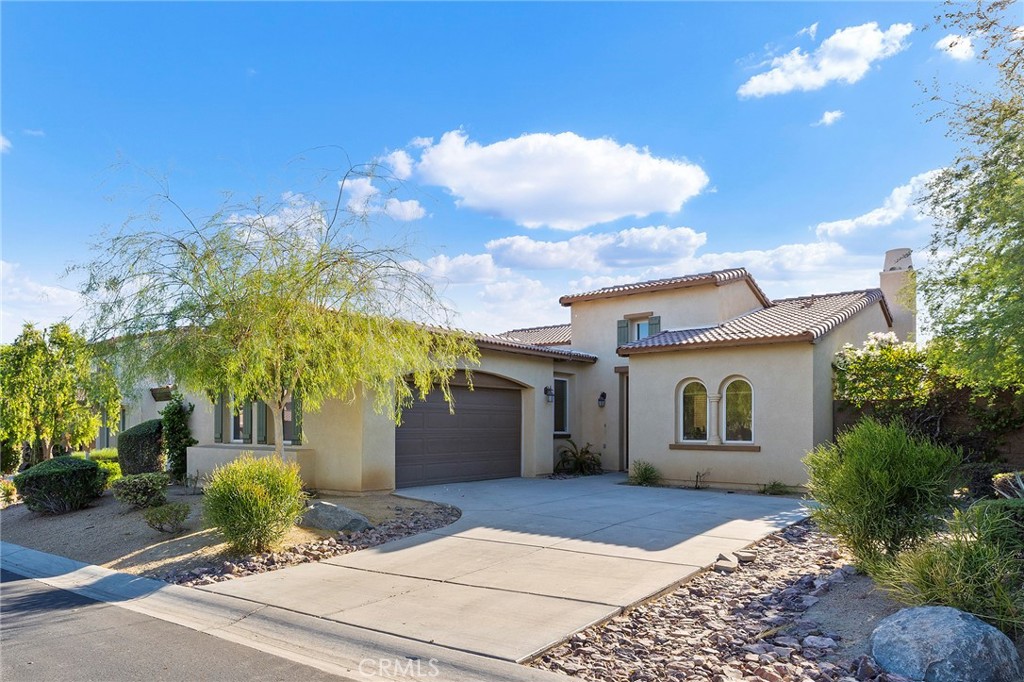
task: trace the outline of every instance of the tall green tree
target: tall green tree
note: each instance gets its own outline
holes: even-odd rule
[[[930,247],[930,262],[920,278],[921,291],[932,319],[938,348],[944,349],[948,362],[964,371],[973,383],[1024,388],[1024,39],[1020,4],[1009,0],[996,0],[968,6],[948,2],[940,21],[945,27],[981,45],[977,57],[995,67],[995,83],[987,91],[963,85],[950,99],[937,94],[932,99],[944,105],[938,116],[948,123],[949,135],[963,143],[958,157],[930,183],[925,201],[937,225]]]
[[[258,199],[245,206],[224,206],[212,216],[195,220],[164,193],[158,204],[169,211],[128,223],[118,234],[96,245],[94,260],[81,267],[88,274],[83,291],[91,309],[95,337],[104,339],[126,382],[145,377],[170,377],[186,388],[206,393],[212,399],[224,394],[265,403],[271,411],[277,452],[281,452],[285,406],[297,395],[305,411],[315,411],[329,398],[351,399],[362,391],[378,411],[400,422],[402,409],[436,388],[451,402],[449,382],[458,367],[475,363],[479,352],[469,335],[448,329],[449,311],[417,265],[399,248],[373,245],[364,224],[380,212],[344,203],[345,183],[358,174],[351,171],[341,183],[338,198],[327,207],[302,195],[286,195],[280,204],[268,205]]]
[[[105,363],[95,357],[92,349],[81,334],[74,332],[66,323],[58,323],[43,331],[28,323],[12,344],[0,348],[0,429],[7,440],[41,444],[42,459],[50,459],[54,446],[64,441],[71,447],[79,447],[94,440],[102,423],[102,414],[118,414],[121,397],[114,377]]]

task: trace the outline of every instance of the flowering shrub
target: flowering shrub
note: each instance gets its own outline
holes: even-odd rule
[[[860,409],[869,403],[896,408],[920,407],[926,404],[931,397],[934,379],[933,365],[927,351],[910,342],[900,342],[893,332],[885,333],[871,333],[861,349],[846,343],[836,355],[833,365],[835,372],[835,397],[849,402]]]

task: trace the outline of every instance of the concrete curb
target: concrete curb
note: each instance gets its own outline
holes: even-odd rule
[[[491,682],[502,680],[513,682],[554,682],[571,678],[545,671],[365,629],[237,598],[169,584],[156,580],[123,573],[0,541],[0,567],[50,586],[176,624],[354,680],[442,680],[454,682]]]

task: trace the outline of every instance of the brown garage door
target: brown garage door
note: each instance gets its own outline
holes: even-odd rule
[[[396,429],[396,487],[402,487],[510,477],[521,475],[521,394],[519,390],[485,388],[478,385],[473,391],[461,386],[452,386],[456,414],[450,414],[448,406],[439,392],[432,393],[425,402],[417,402],[403,413],[403,424]]]

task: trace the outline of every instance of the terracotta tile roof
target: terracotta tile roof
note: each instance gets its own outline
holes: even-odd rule
[[[497,335],[521,342],[540,346],[559,345],[568,345],[571,341],[571,323],[552,325],[511,330]]]
[[[624,345],[618,349],[619,355],[626,356],[637,353],[725,346],[737,346],[796,341],[813,342],[830,332],[862,310],[875,303],[880,303],[887,320],[891,325],[892,319],[881,289],[864,290],[776,300],[768,307],[746,314],[713,327],[682,330],[667,330],[653,336]]]
[[[746,281],[758,299],[766,306],[770,305],[770,301],[745,268],[735,268],[662,279],[612,286],[588,292],[563,296],[558,300],[562,306],[570,306],[575,302],[616,297],[655,291],[678,289],[711,284],[718,286],[736,281]]]
[[[479,348],[557,359],[572,360],[593,363],[597,361],[597,357],[591,354],[570,350],[521,342],[501,335],[493,335],[470,332],[471,337],[475,340]]]

